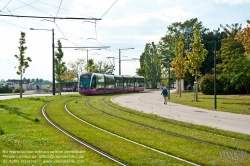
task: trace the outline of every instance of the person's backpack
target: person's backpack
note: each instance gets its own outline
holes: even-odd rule
[[[168,95],[168,93],[167,89],[164,89],[163,92],[164,96],[165,94]]]

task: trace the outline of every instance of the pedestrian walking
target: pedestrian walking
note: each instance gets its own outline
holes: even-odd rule
[[[39,89],[39,85],[36,85],[37,91],[38,94],[40,90]]]
[[[164,104],[167,104],[166,98],[168,95],[168,91],[165,86],[164,88],[163,86],[163,89],[161,95],[163,95],[164,99]]]

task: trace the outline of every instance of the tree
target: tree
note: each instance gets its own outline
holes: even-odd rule
[[[200,29],[199,31],[197,24],[193,34],[194,36],[194,42],[190,45],[192,49],[192,51],[190,52],[186,52],[188,60],[187,62],[188,68],[188,69],[193,76],[195,76],[196,84],[196,86],[195,91],[196,89],[195,101],[198,101],[198,80],[197,78],[200,74],[200,69],[203,61],[204,61],[208,51],[204,48],[204,44],[201,43],[202,40],[200,36]]]
[[[237,41],[241,42],[244,47],[245,51],[245,55],[248,56],[250,56],[250,21],[247,21],[248,23],[247,27],[246,27],[242,30],[238,32],[235,38]]]
[[[250,61],[248,57],[244,56],[245,50],[241,42],[235,40],[236,37],[242,29],[241,25],[237,24],[227,25],[224,27],[222,26],[227,36],[227,38],[223,39],[220,53],[218,55],[222,62],[219,64],[217,64],[217,68],[218,78],[223,84],[224,89],[223,90],[228,93],[235,93],[235,90],[239,91],[243,86],[245,86],[246,92],[249,93],[250,74],[249,70],[250,66],[249,65],[249,61]]]
[[[146,77],[145,70],[145,53],[142,53],[140,57],[140,61],[139,59],[140,63],[140,68],[138,68],[136,69],[136,73],[137,75]]]
[[[43,78],[39,79],[39,83],[42,84],[43,83],[43,79],[41,79]]]
[[[171,64],[172,67],[176,77],[177,77],[179,83],[180,79],[184,78],[187,71],[186,61],[186,57],[184,57],[184,45],[182,35],[182,33],[179,38],[179,41],[176,48],[175,49],[175,53],[176,55]],[[181,96],[181,85],[179,89],[180,91],[180,98]]]
[[[190,45],[193,41],[194,39],[193,32],[195,28],[195,26],[198,26],[198,30],[199,28],[200,30],[201,35],[205,34],[208,29],[204,27],[200,21],[199,22],[197,18],[192,18],[192,19],[184,21],[185,22],[177,22],[173,23],[167,27],[167,34],[163,37],[161,39],[159,43],[159,47],[161,51],[161,56],[165,57],[165,62],[161,65],[165,67],[166,69],[168,64],[175,56],[175,51],[176,45],[178,42],[176,36],[180,36],[181,33],[182,35],[184,46],[184,55],[182,56],[186,57],[186,51],[190,51],[191,50]],[[194,80],[193,76],[188,72],[187,72],[184,80],[188,80],[190,82]]]
[[[74,82],[75,80],[75,73],[71,70],[66,71],[62,76],[61,74],[61,80],[68,82]]]
[[[62,61],[62,59],[64,55],[63,51],[62,50],[62,45],[59,39],[57,43],[58,45],[57,52],[55,52],[55,62],[54,60],[55,71],[56,81],[58,81],[59,88],[58,86],[58,88],[60,96],[61,94],[61,85],[62,81],[61,77],[67,70],[67,66],[66,68],[65,62]]]
[[[163,37],[162,37],[160,42],[163,43],[164,49],[164,50],[168,51],[167,54],[168,55],[174,56],[174,52],[175,46],[176,41],[175,40],[176,36],[180,36],[181,33],[182,35],[182,36],[184,44],[184,49],[185,51],[189,51],[190,49],[190,45],[193,41],[194,39],[193,32],[196,26],[197,26],[200,31],[201,35],[202,35],[209,29],[207,29],[201,24],[203,23],[197,20],[199,19],[195,18],[193,18],[182,23],[178,22],[173,23],[167,27],[167,34]],[[163,55],[166,55],[166,52],[163,52]]]
[[[152,88],[155,88],[156,86],[156,80],[159,80],[161,77],[161,67],[159,55],[158,50],[154,42],[150,43],[147,43],[144,50],[145,60],[145,72],[146,78],[151,80],[152,82],[151,81]]]
[[[85,65],[85,69],[89,72],[97,72],[96,66],[93,59],[91,59],[93,58],[89,59],[86,66]]]
[[[213,74],[214,66],[214,57],[215,41],[216,43],[216,51],[219,51],[221,47],[221,42],[226,36],[225,32],[220,32],[220,29],[212,31],[210,31],[202,35],[202,39],[204,40],[204,45],[206,49],[207,51],[208,49],[208,53],[204,61],[200,70],[201,70],[201,74],[204,75],[210,73],[208,74]],[[217,58],[216,63],[221,63],[221,60]]]
[[[31,80],[32,85],[33,84],[35,83],[35,79],[33,77]]]
[[[27,68],[29,67],[29,62],[31,62],[32,61],[30,57],[27,57],[27,59],[24,55],[27,48],[27,47],[23,45],[26,43],[25,36],[26,34],[23,32],[21,32],[21,36],[19,40],[20,47],[19,45],[18,49],[19,47],[19,55],[13,55],[18,59],[19,63],[19,64],[17,68],[18,70],[17,69],[17,74],[20,75],[20,98],[22,98],[22,79],[26,69]]]
[[[79,76],[82,72],[83,74],[84,69],[85,59],[78,58],[75,62],[69,62],[68,65],[70,69],[69,69],[72,73],[74,76],[74,81],[76,77],[77,82],[79,82]]]
[[[109,65],[108,63],[102,61],[98,61],[96,65],[95,63],[96,68],[95,66],[96,70],[97,73],[108,74],[112,74],[113,70],[113,65]]]

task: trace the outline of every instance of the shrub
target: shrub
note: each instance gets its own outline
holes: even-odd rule
[[[13,93],[20,93],[20,88],[15,88],[13,91]],[[22,91],[23,94],[25,92],[23,88]]]
[[[201,92],[206,95],[210,95],[214,94],[214,76],[209,74],[206,74],[202,79],[200,84]]]
[[[0,88],[0,93],[12,93],[12,89],[8,87],[8,85],[4,86]]]
[[[207,74],[203,77],[202,78],[202,79],[200,83],[201,92],[206,95],[210,95],[214,94],[214,75],[208,74]],[[223,89],[223,85],[217,78],[216,81],[216,94],[223,94],[226,92]]]

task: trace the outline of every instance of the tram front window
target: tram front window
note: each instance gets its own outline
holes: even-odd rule
[[[87,74],[83,74],[85,75],[81,75],[80,78],[79,88],[82,90],[85,89],[89,89],[90,87],[91,75]]]

